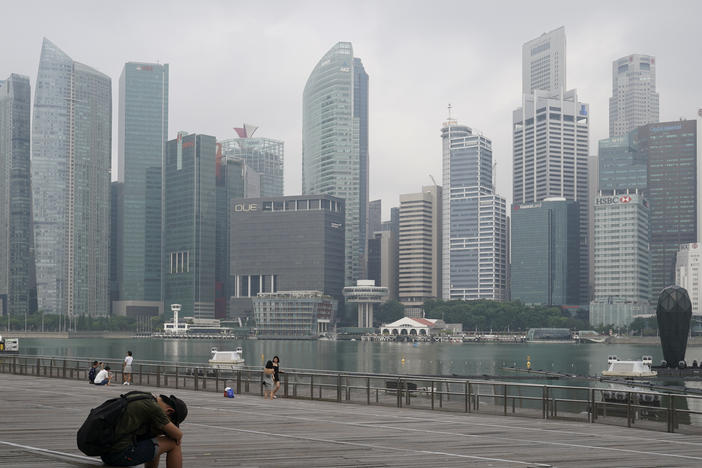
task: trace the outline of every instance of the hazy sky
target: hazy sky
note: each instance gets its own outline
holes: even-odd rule
[[[221,139],[234,136],[233,128],[245,122],[260,126],[257,135],[285,140],[285,194],[298,194],[301,188],[301,160],[302,94],[307,77],[322,55],[337,41],[351,41],[370,78],[370,199],[382,198],[384,219],[400,193],[415,192],[430,184],[429,173],[441,183],[441,149],[440,128],[451,102],[454,118],[491,138],[498,172],[497,191],[511,200],[511,113],[521,102],[521,44],[564,24],[567,38],[567,87],[578,89],[580,100],[591,104],[591,153],[596,152],[597,140],[608,136],[608,99],[611,94],[611,61],[634,52],[656,56],[661,121],[694,117],[702,102],[702,36],[699,25],[702,14],[702,2],[592,1],[571,2],[369,1],[155,1],[26,1],[3,2],[0,35],[0,80],[14,72],[30,76],[33,91],[43,36],[49,38],[75,60],[94,67],[113,78],[113,180],[116,176],[117,89],[122,66],[127,61],[156,61],[170,64],[170,139],[180,130],[209,134]]]

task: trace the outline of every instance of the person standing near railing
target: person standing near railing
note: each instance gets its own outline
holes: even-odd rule
[[[272,399],[277,398],[276,394],[280,387],[281,386],[279,374],[282,372],[279,365],[280,361],[278,355],[274,356],[272,361],[274,373],[273,374],[274,387],[272,393]]]
[[[264,388],[264,399],[273,399],[273,393],[274,383],[273,379],[274,371],[274,366],[272,361],[268,359],[263,370],[262,380],[262,384]]]
[[[124,359],[122,366],[123,381],[123,385],[131,385],[132,379],[132,366],[133,360],[132,351],[127,351],[127,355]]]

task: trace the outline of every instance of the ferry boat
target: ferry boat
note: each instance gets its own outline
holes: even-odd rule
[[[211,368],[223,370],[232,370],[240,368],[244,365],[245,361],[243,357],[243,351],[242,347],[237,347],[235,351],[220,351],[214,346],[211,350],[212,356],[208,362]]]
[[[0,335],[0,355],[5,354],[15,354],[19,353],[19,338],[4,338]]]
[[[652,356],[643,356],[641,360],[635,361],[626,361],[620,360],[615,356],[609,356],[608,361],[609,366],[607,370],[601,372],[603,376],[614,377],[624,377],[628,378],[639,377],[653,377],[657,376],[657,371],[651,370],[652,362]]]

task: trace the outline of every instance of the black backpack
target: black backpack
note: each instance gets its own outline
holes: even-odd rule
[[[77,433],[77,446],[84,453],[89,456],[96,456],[108,453],[115,440],[115,430],[118,422],[130,402],[154,397],[149,393],[137,391],[131,391],[116,398],[109,399],[96,408],[91,409],[90,413]]]

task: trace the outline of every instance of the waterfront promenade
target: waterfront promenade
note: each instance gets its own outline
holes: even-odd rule
[[[358,467],[396,466],[557,467],[689,467],[702,465],[702,441],[696,436],[576,422],[486,415],[436,412],[409,408],[376,407],[282,398],[271,401],[250,394],[227,399],[216,393],[198,391],[161,389],[176,394],[189,404],[189,416],[182,426],[185,433],[183,444],[185,467],[318,467],[335,466]],[[75,433],[90,409],[104,400],[127,390],[141,389],[158,392],[156,387],[121,386],[95,387],[81,381],[0,373],[0,466],[13,468],[99,466],[99,461],[82,455],[75,446]]]

